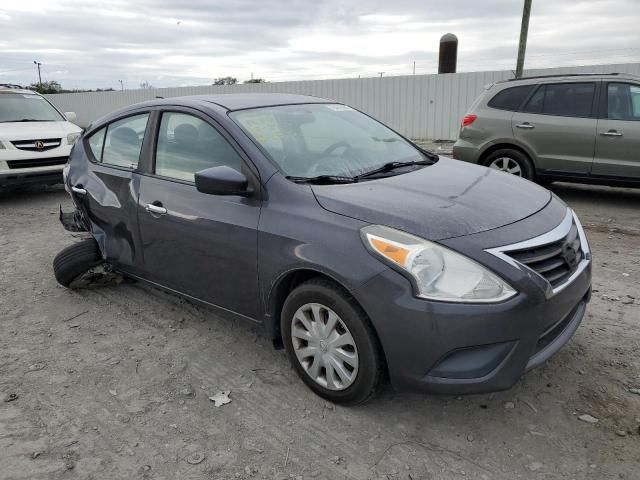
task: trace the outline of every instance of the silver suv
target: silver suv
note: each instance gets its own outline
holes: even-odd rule
[[[533,77],[503,81],[487,86],[463,119],[459,137],[453,148],[454,158],[487,166],[544,183],[557,180],[609,184],[640,185],[640,76],[613,73],[609,74],[586,74]]]

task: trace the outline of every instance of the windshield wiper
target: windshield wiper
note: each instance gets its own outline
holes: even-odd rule
[[[309,177],[287,176],[286,178],[296,183],[324,184],[337,184],[352,183],[357,182],[356,177],[341,176],[333,175],[321,175],[313,177]]]
[[[358,179],[370,177],[378,174],[383,173],[389,172],[395,169],[409,166],[418,165],[431,165],[433,162],[430,160],[422,160],[418,161],[411,161],[403,162],[399,161],[389,162],[377,168],[358,175],[352,178]]]

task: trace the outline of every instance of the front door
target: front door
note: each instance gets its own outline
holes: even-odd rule
[[[222,134],[205,118],[194,112],[180,111],[161,112],[152,172],[141,177],[138,210],[139,225],[144,257],[143,264],[145,278],[158,284],[251,318],[257,318],[259,305],[257,263],[257,228],[261,203],[256,196],[247,197],[238,195],[222,196],[205,194],[197,191],[194,182],[194,173],[207,168],[224,165],[243,171],[247,176],[257,178],[248,165]]]
[[[592,173],[596,175],[613,176],[623,178],[640,179],[640,85],[628,83],[607,83],[606,94],[603,99],[603,117],[598,122],[595,157]]]
[[[595,82],[541,84],[525,105],[521,111],[514,113],[512,120],[513,135],[535,153],[536,168],[540,171],[553,171],[587,175],[591,170],[593,159],[597,120],[594,115],[596,86]]]

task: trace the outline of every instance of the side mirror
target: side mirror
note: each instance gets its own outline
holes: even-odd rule
[[[247,193],[248,183],[246,176],[231,167],[225,166],[216,166],[195,173],[195,184],[198,191],[208,194],[223,195],[242,195]]]
[[[75,122],[77,118],[76,113],[74,112],[64,112],[64,116],[66,117],[67,121],[71,122]]]

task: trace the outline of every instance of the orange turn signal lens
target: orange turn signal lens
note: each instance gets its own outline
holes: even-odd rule
[[[370,243],[375,250],[387,258],[400,265],[405,266],[406,259],[410,252],[409,250],[387,241],[375,237],[369,236]]]

